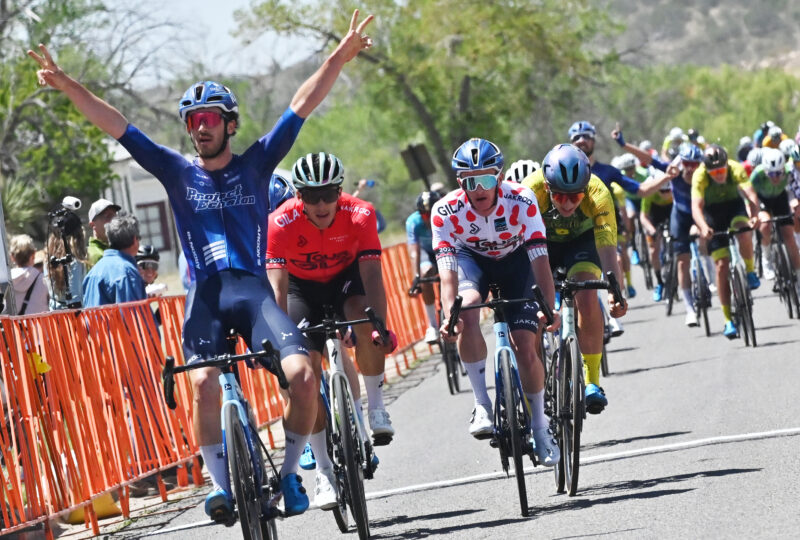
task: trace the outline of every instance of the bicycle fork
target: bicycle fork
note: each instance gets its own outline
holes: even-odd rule
[[[502,352],[507,352],[511,362],[511,373],[512,383],[514,387],[513,392],[519,397],[523,407],[523,420],[526,430],[530,433],[530,420],[532,415],[531,406],[522,388],[517,362],[510,341],[508,324],[504,322],[495,322],[493,326],[496,339],[494,359],[494,365],[496,396],[494,411],[494,436],[490,442],[491,446],[496,447],[501,439],[498,427],[504,420],[501,408],[515,405],[505,403],[504,390],[500,366]],[[524,437],[525,452],[533,456],[533,449],[529,442],[529,437]],[[509,429],[514,429],[514,426],[509,426]],[[503,450],[508,454],[508,448]]]
[[[258,437],[255,427],[255,422],[250,409],[244,405],[246,401],[234,374],[229,372],[219,374],[219,381],[223,391],[223,403],[221,409],[221,417],[223,453],[225,462],[229,464],[229,450],[227,446],[225,432],[225,420],[227,411],[231,408],[235,408],[240,423],[247,428],[243,429],[248,447],[248,451],[255,477],[256,485],[263,487],[264,472],[255,458],[259,441],[254,441],[252,437]],[[227,466],[225,472],[226,491],[231,494],[230,472]]]

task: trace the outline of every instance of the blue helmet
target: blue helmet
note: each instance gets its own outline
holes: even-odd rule
[[[270,211],[276,210],[281,204],[295,195],[294,189],[289,181],[282,176],[277,174],[273,174],[270,180],[268,190],[268,199]]]
[[[570,126],[568,133],[569,140],[572,141],[574,136],[581,135],[587,135],[594,139],[596,135],[596,130],[594,126],[590,123],[586,121],[577,121]]]
[[[558,144],[545,156],[542,167],[545,181],[551,191],[562,193],[578,193],[583,191],[591,178],[591,166],[585,153],[572,144]]]
[[[699,146],[688,142],[685,142],[680,145],[679,149],[679,153],[681,161],[692,162],[698,163],[703,161],[703,153]]]
[[[502,170],[504,163],[504,159],[502,153],[497,145],[487,140],[478,138],[472,138],[465,142],[457,149],[453,155],[451,165],[457,176],[466,171],[489,169],[495,169],[498,173]]]
[[[196,83],[189,88],[184,94],[179,103],[179,113],[182,120],[186,122],[187,116],[190,111],[201,108],[214,107],[219,107],[225,112],[227,117],[233,119],[238,119],[238,103],[235,96],[229,88],[213,81],[206,81]]]

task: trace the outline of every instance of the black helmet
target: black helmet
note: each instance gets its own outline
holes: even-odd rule
[[[417,199],[416,203],[416,207],[418,211],[422,214],[429,214],[431,210],[434,205],[441,197],[439,193],[435,191],[427,191],[420,194]]]
[[[722,146],[715,144],[710,144],[704,151],[703,160],[707,170],[711,170],[727,166],[728,157],[726,151]]]
[[[155,261],[160,261],[160,256],[158,250],[154,246],[147,244],[142,244],[139,248],[135,258],[136,262],[148,260]]]

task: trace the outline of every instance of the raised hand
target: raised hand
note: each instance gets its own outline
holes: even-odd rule
[[[39,43],[39,48],[42,54],[40,55],[30,49],[26,53],[39,64],[40,68],[37,72],[38,83],[42,86],[48,86],[61,90],[68,79],[67,75],[62,71],[53,59],[45,45]]]
[[[345,62],[348,62],[357,56],[360,51],[368,49],[372,46],[372,39],[367,35],[362,35],[365,27],[374,19],[374,15],[369,15],[362,21],[358,23],[359,14],[359,10],[355,9],[352,16],[349,30],[347,34],[341,41],[338,47],[342,54]]]

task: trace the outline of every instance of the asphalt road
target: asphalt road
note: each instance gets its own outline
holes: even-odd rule
[[[375,478],[366,484],[372,535],[376,538],[452,537],[457,538],[577,538],[611,536],[623,538],[761,538],[794,537],[800,524],[800,424],[797,387],[800,376],[800,321],[790,320],[767,282],[756,293],[755,317],[759,347],[746,349],[742,340],[729,341],[721,335],[722,317],[716,303],[711,318],[714,334],[707,338],[701,329],[684,328],[682,305],[667,319],[663,304],[653,303],[637,268],[633,271],[640,292],[624,321],[626,333],[609,344],[611,375],[602,382],[610,403],[601,415],[589,417],[584,427],[579,493],[574,497],[556,493],[552,469],[531,468],[527,478],[530,517],[520,517],[515,481],[502,473],[497,451],[469,436],[466,426],[473,403],[470,390],[450,397],[438,356],[432,357],[386,391],[397,436],[390,446],[377,448],[381,463]],[[157,509],[170,511],[138,519],[109,538],[159,537],[172,539],[241,538],[240,529],[208,524],[202,509],[202,492]],[[278,522],[279,536],[285,538],[334,538],[340,535],[332,514],[311,508],[306,514]],[[305,485],[314,488],[313,474],[304,473]]]

